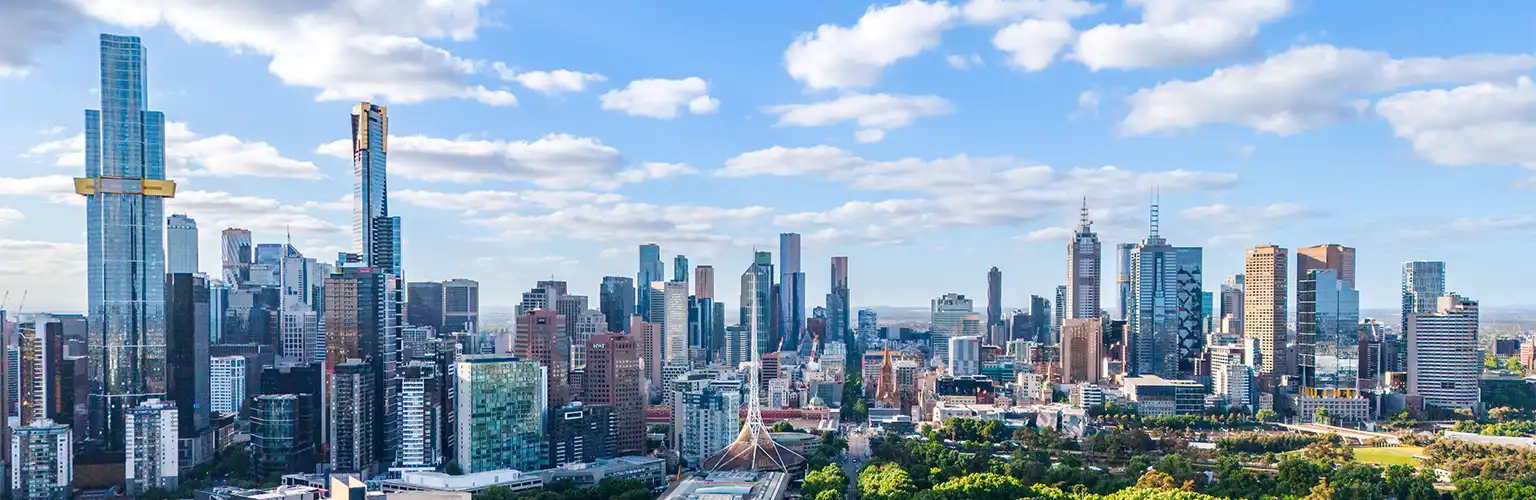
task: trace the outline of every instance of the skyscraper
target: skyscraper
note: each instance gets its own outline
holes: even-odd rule
[[[1051,338],[1047,340],[1042,340],[1043,343],[1055,342],[1060,336],[1064,321],[1069,315],[1067,297],[1067,285],[1057,285],[1055,292],[1055,299],[1051,331]]]
[[[242,356],[221,356],[210,359],[209,383],[210,387],[210,403],[211,411],[223,413],[239,412],[245,399],[247,374],[247,359]]]
[[[1310,271],[1320,269],[1330,269],[1336,271],[1336,279],[1341,280],[1352,288],[1356,287],[1355,276],[1355,258],[1356,252],[1354,248],[1335,244],[1324,244],[1310,247],[1301,248],[1296,251],[1296,276],[1298,281],[1307,277]],[[1298,304],[1298,314],[1300,309]]]
[[[765,260],[771,262],[771,257],[767,257],[767,252],[757,252],[753,263],[749,265],[741,276],[740,301],[741,305],[739,323],[749,328],[749,333],[753,331],[758,333],[755,338],[759,345],[751,347],[760,354],[775,349],[772,337],[777,337],[769,334],[774,308],[772,301],[773,272],[771,263],[764,263]]]
[[[1222,329],[1224,333],[1240,334],[1242,331],[1245,279],[1243,274],[1236,274],[1229,277],[1220,287],[1220,321],[1224,324]]]
[[[659,296],[663,299],[659,321],[662,325],[662,338],[665,363],[683,365],[688,363],[688,288],[686,282],[669,281],[667,282],[652,282],[652,289],[661,293],[653,295],[653,300]]]
[[[605,317],[607,332],[616,332],[629,333],[630,316],[636,314],[636,292],[634,279],[626,277],[612,276],[605,276],[602,280],[600,291],[600,310]]]
[[[650,297],[651,283],[664,280],[664,265],[660,258],[660,250],[659,245],[652,243],[639,246],[639,268],[635,284],[638,293],[636,302],[639,313],[646,322],[661,322],[660,318],[651,317]]]
[[[782,319],[780,327],[780,350],[789,351],[796,351],[800,349],[801,336],[805,327],[805,276],[801,267],[801,236],[796,233],[780,233],[780,271],[781,275],[780,314]]]
[[[850,293],[848,279],[848,256],[833,256],[831,260],[831,286],[826,305],[829,337],[843,339],[846,352],[853,352],[856,340],[851,322],[851,313]]]
[[[199,464],[210,458],[215,451],[210,416],[212,400],[210,382],[209,290],[207,278],[192,274],[177,273],[166,275],[167,319],[167,342],[168,361],[171,367],[167,383],[167,397],[178,409],[178,433],[182,456],[187,467]]]
[[[960,294],[950,293],[931,300],[931,341],[935,363],[948,361],[949,339],[954,337],[967,336],[979,337],[981,332],[981,316],[973,312],[971,300]]]
[[[740,430],[738,413],[742,406],[742,381],[734,377],[734,372],[699,370],[685,374],[672,382],[673,418],[677,449],[683,461],[695,467],[707,456],[724,448],[731,443]]]
[[[175,195],[176,183],[165,179],[165,121],[163,113],[147,110],[147,78],[145,50],[137,36],[100,35],[101,110],[86,110],[84,177],[74,179],[76,193],[86,197],[88,257],[87,302],[89,322],[88,353],[91,365],[90,438],[100,441],[104,450],[111,452],[124,450],[125,411],[143,400],[163,396],[165,384],[164,247],[164,199]]]
[[[1456,295],[1446,295],[1438,298],[1435,311],[1428,313],[1409,313],[1407,327],[1407,367],[1409,396],[1421,397],[1424,404],[1445,408],[1471,408],[1476,406],[1480,399],[1479,379],[1482,372],[1481,360],[1477,349],[1479,321],[1478,302]]]
[[[948,339],[948,352],[947,369],[949,375],[957,377],[976,375],[980,374],[980,354],[981,338],[973,336],[957,336]]]
[[[712,266],[706,265],[701,265],[694,268],[693,279],[695,309],[689,313],[692,322],[696,312],[697,335],[705,356],[705,360],[718,362],[723,345],[723,325],[718,329],[714,320],[721,305],[714,299],[715,291],[714,270]]]
[[[128,410],[126,416],[126,448],[125,481],[128,494],[135,497],[152,488],[176,490],[179,475],[178,438],[178,412],[174,404],[156,399],[150,399]]]
[[[1127,321],[1134,306],[1132,297],[1133,291],[1133,279],[1131,275],[1131,260],[1136,245],[1129,243],[1121,243],[1116,246],[1118,266],[1117,281],[1118,315],[1117,319]]]
[[[442,333],[477,333],[479,322],[479,283],[473,280],[458,278],[442,282],[443,290]]]
[[[387,108],[366,102],[362,102],[353,107],[351,114],[352,140],[354,155],[353,248],[365,263],[376,265],[376,258],[395,235],[379,234],[382,227],[375,220],[389,216],[387,193],[387,174],[386,163],[388,144],[388,121]]]
[[[444,333],[443,309],[443,282],[412,282],[407,284],[407,322],[414,326],[432,327],[435,331]]]
[[[18,500],[55,500],[68,499],[72,488],[73,452],[70,426],[46,419],[42,419],[10,429],[12,444],[5,452],[9,458],[11,498]]]
[[[1315,267],[1297,281],[1297,370],[1304,388],[1331,390],[1355,388],[1359,372],[1359,294],[1335,269]]]
[[[547,400],[550,405],[557,407],[569,402],[569,388],[567,379],[570,370],[571,340],[565,333],[568,318],[551,309],[538,309],[518,316],[516,322],[516,340],[513,344],[512,352],[519,359],[533,361],[546,368],[549,378],[547,386]]]
[[[1258,340],[1260,360],[1255,365],[1259,367],[1262,375],[1278,376],[1284,374],[1277,372],[1284,367],[1283,353],[1287,336],[1287,312],[1288,250],[1274,245],[1265,245],[1248,249],[1246,253],[1243,325],[1244,337]]]
[[[1445,279],[1445,263],[1436,261],[1416,261],[1404,263],[1402,275],[1402,313],[1400,330],[1406,332],[1409,314],[1431,314],[1437,311],[1438,299],[1446,294]]]
[[[645,441],[644,400],[641,395],[641,367],[636,339],[632,335],[605,334],[596,336],[589,340],[586,347],[587,365],[584,381],[583,395],[587,404],[604,405],[612,408],[617,427],[616,452],[620,457],[643,454]]]
[[[1070,319],[1063,325],[1061,348],[1062,381],[1067,384],[1084,383],[1097,383],[1100,378],[1100,364],[1103,348],[1103,328],[1102,319]]]
[[[1101,252],[1099,238],[1092,230],[1085,198],[1081,213],[1080,224],[1074,233],[1074,237],[1068,246],[1069,260],[1065,298],[1066,317],[1071,318],[1090,319],[1100,317],[1100,287]]]
[[[985,329],[989,329],[993,326],[1002,323],[1002,272],[995,266],[991,267],[987,275],[987,287],[988,291],[987,302],[987,315]]]
[[[167,262],[166,272],[170,274],[193,274],[199,272],[198,265],[198,234],[195,220],[183,214],[173,214],[167,218],[166,248]]]
[[[368,477],[377,472],[379,467],[377,447],[378,437],[377,413],[373,409],[373,403],[377,401],[375,380],[371,365],[356,358],[335,364],[329,378],[329,414],[327,447],[330,453],[330,461],[336,472],[355,473]]]
[[[373,378],[366,391],[355,394],[374,398],[363,406],[371,412],[367,430],[374,433],[374,443],[360,450],[375,454],[372,460],[358,463],[372,466],[393,464],[395,450],[392,444],[397,438],[395,412],[387,412],[386,408],[397,408],[400,343],[399,294],[398,278],[374,267],[341,267],[325,280],[325,302],[326,364],[328,369],[354,358],[371,366],[365,374]],[[338,400],[330,399],[333,409]]]
[[[1131,306],[1127,319],[1127,344],[1132,347],[1130,357],[1126,360],[1127,372],[1136,375],[1154,375],[1170,378],[1176,378],[1179,361],[1178,337],[1179,333],[1178,271],[1179,265],[1175,250],[1158,232],[1158,207],[1154,202],[1151,214],[1151,229],[1147,238],[1133,249],[1130,256]]]
[[[224,283],[231,286],[250,281],[250,266],[254,263],[252,235],[249,230],[238,228],[227,228],[221,232],[221,259]]]
[[[677,281],[685,283],[689,281],[689,261],[687,257],[681,254],[675,256],[674,261],[674,272],[673,281]]]

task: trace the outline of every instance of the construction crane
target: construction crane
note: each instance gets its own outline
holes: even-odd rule
[[[8,302],[9,290],[6,290],[4,294],[3,298],[0,298],[0,310],[5,310],[5,303]]]
[[[23,293],[17,308],[18,313],[23,310],[28,293],[29,290],[24,289]]]

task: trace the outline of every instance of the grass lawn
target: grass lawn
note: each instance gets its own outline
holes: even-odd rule
[[[1423,454],[1423,448],[1419,447],[1400,446],[1396,447],[1378,447],[1372,448],[1362,447],[1353,449],[1355,459],[1359,462],[1383,466],[1394,465],[1411,465],[1416,466],[1420,463],[1414,456]]]

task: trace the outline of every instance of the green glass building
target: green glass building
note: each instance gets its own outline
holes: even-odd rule
[[[547,407],[547,370],[534,361],[524,360],[505,354],[460,356],[457,371],[458,437],[457,460],[464,471],[471,473],[507,469],[529,472],[545,468],[547,463],[544,424]]]

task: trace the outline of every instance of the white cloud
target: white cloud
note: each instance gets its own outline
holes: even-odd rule
[[[58,125],[39,130],[39,134],[43,135],[52,136],[61,134],[67,131],[66,127]]]
[[[698,77],[690,77],[678,80],[658,79],[645,79],[632,81],[623,89],[610,91],[600,96],[601,107],[605,110],[622,111],[632,116],[642,116],[663,119],[674,119],[680,112],[680,108],[686,106],[689,112],[696,115],[712,114],[716,112],[720,101],[708,95],[708,82]]]
[[[993,45],[1000,50],[1010,54],[1010,61],[1014,66],[1027,71],[1041,71],[1048,67],[1054,60],[1058,52],[1076,37],[1076,32],[1068,22],[1057,20],[1028,19],[1008,26],[998,31],[992,39]]]
[[[7,276],[11,277],[29,275],[56,278],[59,273],[76,274],[85,272],[86,262],[86,244],[26,240],[0,239],[0,276]]]
[[[80,14],[67,3],[56,0],[8,0],[0,3],[0,33],[4,34],[0,39],[0,78],[26,75],[33,63],[32,52],[37,46],[57,43],[63,39],[65,33],[80,21]]]
[[[459,57],[423,39],[471,40],[482,23],[479,11],[489,0],[320,0],[307,2],[250,0],[203,1],[199,0],[147,0],[131,3],[118,0],[74,0],[85,13],[101,21],[129,28],[148,28],[165,24],[187,41],[216,44],[236,52],[261,54],[271,59],[267,69],[286,84],[319,89],[316,100],[384,100],[394,103],[412,103],[438,99],[468,99],[495,106],[515,106],[516,98],[505,90],[488,88],[470,81],[486,63]]]
[[[855,140],[860,143],[874,143],[882,141],[886,133],[882,130],[876,129],[861,129],[854,132]]]
[[[663,243],[715,246],[737,244],[734,238],[727,235],[722,226],[750,226],[752,222],[771,213],[771,208],[756,206],[730,209],[714,207],[686,205],[659,205],[640,203],[619,203],[604,205],[582,205],[535,215],[508,213],[492,218],[476,219],[472,222],[498,231],[499,237],[516,241],[542,240],[560,238],[584,241],[610,241],[619,242],[652,241]]]
[[[1078,104],[1077,113],[1092,116],[1097,116],[1101,102],[1101,98],[1098,92],[1092,90],[1088,90],[1079,94],[1078,99]]]
[[[549,189],[566,189],[617,185],[616,175],[623,161],[619,151],[595,139],[561,134],[550,134],[533,141],[476,140],[467,138],[447,139],[416,135],[390,137],[390,173],[411,179],[442,182],[473,183],[492,181],[512,181],[529,182]],[[346,139],[320,145],[316,152],[346,159],[352,158],[350,142]]]
[[[1292,0],[1127,0],[1127,4],[1140,6],[1143,12],[1141,24],[1102,24],[1085,31],[1078,37],[1075,53],[1077,59],[1093,70],[1170,67],[1199,63],[1236,54],[1249,46],[1263,24],[1276,20],[1290,12]]]
[[[552,71],[532,71],[520,73],[502,63],[498,62],[493,64],[493,69],[506,81],[515,82],[529,89],[551,96],[569,92],[581,92],[586,90],[589,84],[603,82],[607,80],[603,75],[561,69]]]
[[[304,208],[312,208],[330,211],[350,211],[354,209],[354,195],[351,193],[347,193],[336,200],[328,202],[307,201],[303,205]]]
[[[21,212],[12,208],[0,207],[0,226],[4,226],[8,224],[26,219],[25,215]]]
[[[931,95],[917,96],[882,94],[849,94],[834,100],[808,104],[777,105],[764,108],[765,112],[780,116],[776,126],[820,127],[847,121],[853,121],[861,128],[858,137],[860,142],[876,142],[885,136],[883,132],[907,126],[921,117],[952,113],[954,108],[946,99]]]
[[[698,170],[681,163],[645,162],[633,168],[620,172],[617,177],[620,181],[628,183],[637,183],[649,180],[660,179],[685,175],[698,174]]]
[[[1102,10],[1102,6],[1082,0],[972,0],[964,5],[963,13],[966,20],[975,23],[987,23],[1015,21],[1025,18],[1037,18],[1051,20],[1068,20],[1096,13]]]
[[[318,167],[311,162],[292,159],[284,156],[274,147],[264,142],[251,142],[226,134],[209,137],[200,136],[182,122],[167,122],[165,132],[168,177],[175,178],[199,176],[220,177],[246,176],[303,179],[320,179],[325,177]],[[84,166],[84,135],[78,133],[72,137],[40,143],[21,155],[25,158],[52,157],[56,166],[80,168]]]
[[[1381,99],[1374,109],[1389,122],[1397,136],[1410,141],[1415,152],[1434,163],[1446,165],[1520,165],[1536,169],[1536,87],[1528,77],[1522,76],[1512,84],[1479,83],[1446,90],[1422,90],[1408,92]]]
[[[1074,233],[1071,228],[1055,226],[1034,230],[1017,239],[1026,243],[1063,243],[1071,239]]]
[[[1212,245],[1246,244],[1255,240],[1277,226],[1288,223],[1294,223],[1299,220],[1317,218],[1325,215],[1321,210],[1295,203],[1277,203],[1263,206],[1233,206],[1225,204],[1218,204],[1190,207],[1181,211],[1180,216],[1186,219],[1203,222],[1217,234],[1207,240]]]
[[[946,57],[946,61],[952,68],[964,70],[974,67],[978,68],[984,66],[984,62],[979,54],[972,54],[968,57],[956,54],[951,54]]]
[[[468,216],[486,212],[496,212],[526,208],[561,209],[583,204],[608,204],[621,202],[626,198],[619,194],[578,191],[530,191],[518,192],[483,190],[455,193],[415,190],[403,190],[391,192],[391,197],[413,204],[429,208],[462,212]]]
[[[167,200],[167,213],[185,213],[207,227],[240,227],[263,233],[282,234],[290,231],[295,234],[320,235],[341,235],[350,231],[350,227],[317,218],[309,214],[302,204],[287,203],[274,199],[252,196],[235,195],[220,191],[183,190],[178,192],[176,197]]]
[[[881,78],[884,68],[902,59],[914,56],[939,45],[944,30],[952,26],[960,17],[960,9],[942,1],[932,3],[910,0],[894,6],[871,6],[851,28],[828,24],[822,25],[813,33],[801,33],[785,52],[784,61],[789,74],[812,90],[858,88],[871,86]]]
[[[72,177],[60,175],[43,176],[22,178],[0,178],[0,195],[23,196],[43,196],[53,203],[76,205],[85,205],[84,198],[75,193]]]
[[[1394,59],[1385,53],[1316,45],[1294,48],[1258,63],[1215,70],[1210,76],[1198,81],[1171,81],[1137,91],[1127,100],[1132,110],[1121,124],[1122,132],[1133,135],[1188,129],[1215,123],[1235,124],[1278,135],[1293,134],[1359,115],[1367,105],[1363,101],[1345,102],[1347,97],[1384,92],[1415,85],[1467,82],[1514,76],[1536,68],[1536,55],[1472,55],[1449,58],[1416,58]]]

